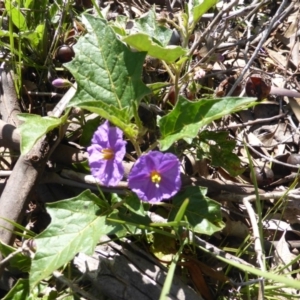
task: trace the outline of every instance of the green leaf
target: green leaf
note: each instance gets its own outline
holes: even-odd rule
[[[147,34],[141,33],[137,33],[124,38],[123,37],[123,41],[127,43],[131,46],[139,51],[145,51],[151,56],[165,61],[171,63],[178,59],[180,57],[186,54],[186,50],[179,46],[171,46],[173,45],[163,47],[153,41]]]
[[[211,164],[216,167],[220,166],[227,170],[231,176],[235,176],[239,175],[244,172],[244,168],[240,167],[240,160],[236,154],[232,152],[236,145],[236,142],[228,139],[228,132],[222,132],[202,131],[199,137],[200,141],[206,143],[209,148],[209,152],[211,159]],[[215,144],[211,145],[211,141],[215,141]]]
[[[22,253],[17,253],[9,260],[9,264],[11,267],[23,272],[28,272],[28,271],[30,268],[31,259],[27,256],[26,256]],[[8,245],[4,244],[0,241],[0,251],[4,257],[6,257],[10,254],[16,251],[16,249]]]
[[[147,14],[140,18],[135,20],[135,24],[134,28],[136,28],[140,33],[144,33],[148,35],[155,40],[158,41],[161,46],[167,46],[171,38],[172,34],[172,30],[166,27],[158,25],[158,23],[156,19],[156,15],[154,7],[152,8],[151,8]]]
[[[109,24],[116,34],[117,34],[121,36],[125,36],[126,34],[126,25],[128,21],[128,17],[126,16],[118,15],[114,21],[109,22]]]
[[[24,155],[30,151],[34,145],[41,137],[55,128],[59,127],[65,121],[65,117],[60,118],[52,117],[42,117],[37,115],[22,113],[24,114],[18,114],[19,119],[24,122],[19,128],[21,136],[21,153]]]
[[[8,36],[12,35],[12,37],[17,38],[19,38],[19,35],[15,33],[11,33],[7,30],[0,30],[0,37],[10,37]]]
[[[161,91],[164,88],[170,86],[170,83],[166,82],[156,82],[152,83],[146,85],[151,89],[153,94],[156,95],[158,95]]]
[[[34,31],[27,32],[22,35],[22,37],[26,38],[30,42],[30,46],[38,53],[42,53],[42,49],[40,49],[42,45],[43,36],[46,34],[45,31],[45,25],[43,24],[41,24],[37,26]]]
[[[111,224],[118,223],[123,225],[123,230],[118,232],[116,236],[123,236],[129,233],[132,234],[142,234],[140,227],[149,226],[151,221],[144,208],[143,204],[135,194],[131,193],[125,196],[122,200],[117,194],[111,194],[110,204],[114,207],[118,207],[107,218],[108,222],[113,222]]]
[[[44,300],[54,300],[59,299],[57,290],[49,287],[49,283],[42,283],[38,285],[33,289],[29,290],[29,280],[27,279],[19,279],[13,287],[6,295],[2,300],[35,300],[39,299]],[[64,299],[68,299],[65,296]]]
[[[4,300],[22,300],[26,299],[28,300],[32,300],[36,299],[34,296],[29,294],[29,283],[28,279],[19,279],[17,282],[4,298],[1,299]]]
[[[173,221],[185,200],[189,200],[188,204],[186,208],[185,216],[193,230],[198,233],[204,234],[211,235],[215,232],[219,231],[225,226],[223,222],[220,208],[219,204],[213,200],[205,196],[207,191],[207,188],[197,187],[189,187],[182,193],[177,194],[173,199],[173,207],[169,217],[169,221]]]
[[[65,65],[76,79],[78,87],[76,94],[69,104],[69,106],[78,106],[98,114],[111,122],[123,130],[126,135],[133,137],[137,135],[137,130],[130,122],[134,115],[132,103],[135,102],[137,108],[141,98],[151,92],[141,80],[142,68],[146,53],[135,53],[130,51],[117,37],[113,30],[104,19],[97,18],[90,15],[83,15],[83,22],[87,29],[88,33],[79,39],[77,43],[74,47],[75,57],[71,62]]]
[[[125,207],[130,211],[133,213],[134,213],[143,217],[147,216],[148,217],[147,213],[144,208],[143,204],[137,196],[136,194],[130,193],[127,197],[126,195],[124,206]],[[147,223],[143,223],[146,225],[150,224],[149,223],[147,220]],[[149,221],[151,220],[149,219],[148,219]]]
[[[15,227],[15,229],[19,229],[20,230],[16,230],[12,231],[14,234],[19,236],[23,238],[22,239],[26,238],[29,239],[34,237],[37,235],[32,231],[30,230],[16,222],[10,219],[8,219],[4,217],[0,217],[2,219],[9,223]]]
[[[34,0],[26,0],[24,4],[25,9],[26,8],[30,8]]]
[[[5,7],[6,11],[11,18],[13,23],[21,32],[23,31],[27,31],[28,29],[25,18],[22,13],[20,9],[20,7],[18,7],[18,3],[15,1],[10,0],[6,0],[5,3]]]
[[[47,205],[47,210],[51,217],[51,225],[35,239],[37,251],[33,260],[29,278],[31,287],[33,287],[41,280],[47,277],[55,270],[67,263],[79,252],[83,252],[87,254],[92,254],[95,247],[101,236],[120,230],[120,225],[108,225],[106,222],[106,211],[101,211],[96,203],[102,201],[88,190],[74,198],[61,201]]]
[[[151,222],[151,220],[145,211],[142,203],[139,199],[135,194],[129,194],[126,198],[124,204],[118,208],[118,213],[111,216],[109,217],[114,217],[115,219],[124,220],[127,228],[128,228],[132,231],[130,232],[135,232],[139,231],[135,225],[134,227],[134,224],[148,226]],[[122,199],[118,197],[118,202],[122,201]],[[126,224],[126,223],[130,223],[133,225],[130,225]]]
[[[217,0],[194,0],[192,6],[189,21],[189,23],[193,22],[194,24],[195,26],[196,24],[204,13],[205,13],[219,1]]]
[[[244,168],[242,168],[240,164],[240,160],[237,155],[231,152],[227,149],[222,146],[217,145],[213,145],[210,147],[210,151],[212,159],[211,164],[214,166],[218,167],[218,166],[222,167],[229,172],[230,175],[235,177],[243,173],[244,172]]]
[[[152,235],[153,241],[150,247],[150,251],[158,258],[161,260],[168,261],[172,260],[173,256],[173,255],[176,251],[178,245],[176,239],[173,237],[166,236],[161,234],[157,233],[154,232]]]
[[[226,115],[248,107],[255,104],[255,98],[247,98],[233,97],[213,99],[202,99],[196,102],[191,102],[180,95],[179,99],[174,108],[169,114],[160,119],[159,124],[161,133],[160,148],[163,151],[167,150],[173,143],[180,139],[185,139],[189,144],[202,127],[221,117]]]
[[[97,129],[101,123],[100,117],[98,116],[95,118],[87,120],[85,124],[81,127],[82,129],[82,133],[79,144],[82,146],[88,146],[91,144],[91,140],[94,133]]]
[[[182,203],[179,209],[178,210],[176,215],[174,219],[175,222],[179,222],[183,220],[185,213],[186,210],[189,203],[189,199],[185,199]]]
[[[47,0],[42,0],[36,1],[26,0],[25,4],[24,1],[18,0],[22,3],[23,2],[22,7],[23,7],[27,8],[24,13],[29,29],[31,29],[35,28],[40,24],[44,24],[48,22],[49,15],[48,14],[49,1]],[[56,7],[57,5],[59,9],[59,4],[58,6],[56,2]]]

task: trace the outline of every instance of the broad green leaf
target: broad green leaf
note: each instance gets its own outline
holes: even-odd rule
[[[172,34],[172,30],[166,27],[158,25],[156,18],[155,8],[151,8],[147,14],[140,18],[135,20],[135,24],[134,28],[136,28],[140,33],[144,33],[148,35],[152,38],[159,42],[160,46],[167,46],[171,38]]]
[[[43,117],[36,115],[23,113],[18,115],[19,119],[24,122],[19,128],[21,136],[21,153],[24,155],[30,151],[34,145],[41,137],[55,128],[59,127],[65,121],[65,117],[60,118],[52,117]]]
[[[74,105],[74,106],[78,106],[84,109],[88,110],[97,114],[103,118],[108,120],[115,125],[121,129],[122,129],[126,136],[131,137],[136,137],[138,132],[137,133],[137,129],[135,125],[130,123],[131,118],[128,117],[131,116],[132,112],[132,108],[125,109],[122,111],[111,105],[106,105],[104,102],[100,103],[100,101],[87,101],[79,105],[75,104]]]
[[[189,187],[182,193],[177,194],[173,199],[173,206],[168,220],[171,221],[175,220],[175,218],[180,208],[184,201],[188,200],[189,201],[185,212],[185,216],[193,230],[197,233],[211,235],[215,232],[220,231],[224,226],[221,213],[220,206],[217,202],[205,196],[208,189],[204,188],[195,186],[196,187]]]
[[[200,18],[205,13],[219,1],[217,0],[193,0],[192,3],[190,14],[189,20],[189,24],[193,23],[194,25],[195,26]]]
[[[161,133],[160,148],[163,151],[167,150],[173,143],[180,139],[185,139],[189,144],[202,127],[221,117],[226,115],[248,107],[255,104],[255,98],[247,98],[233,97],[213,99],[202,99],[196,102],[191,102],[180,95],[179,99],[174,108],[169,114],[160,119],[159,124]]]
[[[138,106],[139,102],[144,95],[150,93],[150,89],[142,82],[141,77],[143,64],[146,53],[135,53],[129,50],[124,43],[119,40],[113,30],[104,19],[97,18],[90,15],[83,15],[83,22],[87,29],[87,34],[80,38],[74,47],[75,57],[71,62],[65,65],[74,76],[78,85],[77,92],[74,97],[69,103],[69,107],[74,106],[78,106],[98,114],[122,129],[124,133],[132,137],[136,136],[137,132],[136,128],[130,122],[133,117],[133,101]]]
[[[47,229],[35,238],[37,252],[33,260],[29,278],[31,287],[33,287],[41,280],[47,277],[55,270],[67,263],[79,252],[83,252],[87,254],[92,254],[95,247],[101,236],[114,232],[119,230],[119,225],[110,225],[106,223],[106,214],[110,212],[102,211],[97,204],[95,204],[102,201],[88,190],[74,198],[60,201],[47,205],[47,210],[51,217],[51,222]]]
[[[5,7],[6,11],[11,18],[14,25],[18,28],[20,32],[25,31],[29,30],[28,29],[25,18],[22,13],[20,7],[16,1],[8,0],[6,0],[5,3]]]
[[[163,47],[153,41],[147,34],[141,33],[137,33],[123,38],[123,41],[127,43],[131,46],[139,51],[145,51],[151,56],[165,61],[171,63],[178,59],[180,57],[186,54],[186,50],[179,46],[169,46]]]

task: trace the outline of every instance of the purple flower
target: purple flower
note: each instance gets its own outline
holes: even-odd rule
[[[109,122],[107,121],[97,128],[93,136],[91,146],[87,148],[88,154],[89,155],[88,160],[92,175],[100,181],[103,185],[108,186],[115,186],[119,183],[122,178],[124,174],[124,169],[122,163],[124,157],[126,152],[126,141],[123,140],[123,132],[119,128],[110,126]]]
[[[136,162],[129,175],[128,182],[130,189],[136,193],[141,200],[153,203],[162,201],[164,199],[168,199],[177,193],[181,187],[180,168],[180,163],[177,157],[170,153],[162,153],[158,151],[152,151],[140,157]]]

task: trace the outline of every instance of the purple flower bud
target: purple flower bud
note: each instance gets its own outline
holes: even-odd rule
[[[64,88],[68,87],[72,85],[72,83],[66,79],[58,78],[52,81],[52,85],[57,88]]]

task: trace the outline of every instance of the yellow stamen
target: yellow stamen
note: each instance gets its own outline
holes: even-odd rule
[[[102,154],[102,158],[106,160],[109,160],[114,158],[114,151],[112,149],[108,148],[107,149],[103,149],[101,150]]]
[[[160,173],[156,171],[152,171],[150,175],[151,179],[152,182],[155,183],[156,187],[159,187],[159,183],[161,182],[161,177]]]

